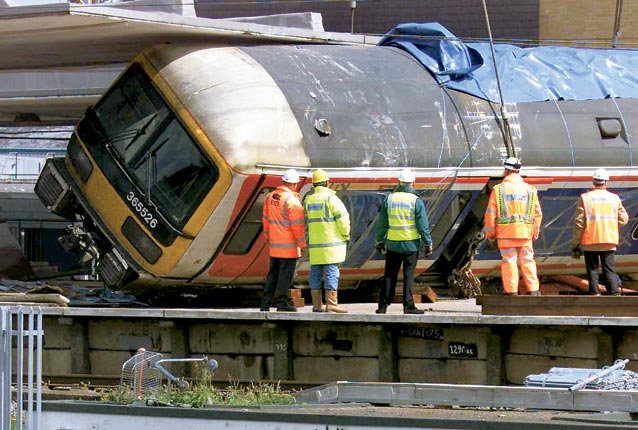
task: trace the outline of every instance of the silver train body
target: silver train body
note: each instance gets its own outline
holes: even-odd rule
[[[469,266],[478,277],[499,276],[500,255],[482,250],[482,221],[489,190],[503,177],[502,161],[508,155],[499,105],[440,85],[411,55],[397,48],[324,45],[286,45],[209,47],[168,45],[143,52],[79,124],[64,160],[52,160],[43,171],[35,191],[54,212],[86,221],[86,240],[91,242],[102,274],[110,285],[236,285],[264,283],[269,255],[260,230],[261,204],[266,193],[279,184],[280,175],[291,166],[308,179],[316,168],[326,169],[352,216],[353,233],[342,275],[344,284],[378,280],[383,274],[383,256],[374,251],[374,226],[382,201],[395,184],[399,169],[413,167],[432,225],[435,253],[418,261],[422,279],[433,284],[453,284]],[[581,101],[565,100],[507,104],[506,109],[516,154],[523,162],[522,174],[538,188],[545,216],[536,251],[540,274],[584,273],[583,262],[570,259],[572,220],[579,194],[590,188],[593,169],[607,167],[611,176],[610,189],[620,194],[633,220],[622,230],[617,267],[622,274],[638,272],[638,248],[630,238],[635,219],[638,188],[637,154],[633,137],[638,135],[638,100],[618,98]],[[171,184],[172,200],[179,211],[173,214],[170,199],[161,199],[161,169],[189,156],[185,148],[199,156],[194,165],[214,173],[197,175],[195,185],[183,186],[189,179],[182,174],[180,187]],[[139,113],[141,102],[124,101],[126,91],[140,99],[150,90],[159,101],[151,103],[162,115]],[[307,261],[299,262],[298,281],[304,283],[309,267]],[[180,134],[167,135],[173,121],[182,128]],[[169,156],[157,156],[165,145],[173,145]],[[86,258],[87,246],[79,245],[73,251]],[[306,178],[302,194],[311,186]]]

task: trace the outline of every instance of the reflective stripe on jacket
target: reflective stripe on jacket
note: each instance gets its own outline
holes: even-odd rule
[[[272,257],[283,258],[298,258],[301,254],[301,248],[306,248],[304,221],[304,212],[297,193],[282,185],[278,187],[267,196],[264,203],[262,215],[263,231],[269,246],[269,255]]]
[[[619,241],[619,211],[622,204],[619,196],[604,189],[596,189],[581,195],[585,218],[585,225],[581,240],[581,245],[606,244],[611,244],[618,245]]]
[[[375,226],[376,232],[376,242],[384,241],[388,250],[403,254],[408,254],[417,252],[421,243],[429,246],[433,245],[429,227],[429,222],[424,203],[413,188],[403,185],[398,185],[394,193],[399,192],[413,194],[416,198],[415,203],[415,224],[420,237],[413,240],[391,240],[388,238],[389,228],[388,208],[389,200],[389,196],[385,198]]]
[[[487,239],[537,239],[542,219],[542,214],[536,188],[524,182],[518,173],[511,173],[503,179],[502,183],[495,186],[490,196],[485,216],[485,231]]]
[[[395,241],[418,240],[420,236],[416,226],[415,217],[415,211],[416,201],[418,198],[415,194],[403,192],[394,192],[389,195],[387,204],[388,226],[387,239]]]
[[[345,261],[348,241],[350,236],[350,218],[343,202],[335,195],[335,191],[323,186],[316,186],[311,194],[307,195],[304,200],[304,205],[308,234],[309,261],[311,265],[340,263]]]

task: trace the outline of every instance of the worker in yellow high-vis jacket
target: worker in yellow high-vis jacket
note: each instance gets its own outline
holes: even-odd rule
[[[502,182],[494,187],[490,195],[485,215],[485,231],[486,239],[490,241],[496,240],[502,258],[501,267],[501,276],[504,294],[513,295],[518,294],[519,275],[518,264],[520,264],[524,282],[528,295],[540,295],[536,264],[534,258],[533,241],[538,240],[542,218],[542,212],[536,188],[526,183],[519,174],[521,166],[520,160],[515,157],[509,157],[504,161],[505,175]]]
[[[429,257],[433,251],[433,244],[429,227],[427,212],[423,201],[413,187],[416,178],[414,172],[410,169],[403,169],[398,176],[399,183],[393,192],[389,194],[384,202],[376,224],[376,249],[385,255],[385,263],[383,283],[380,294],[378,307],[376,313],[385,314],[389,305],[393,302],[399,271],[403,266],[403,314],[424,314],[423,310],[416,307],[413,297],[412,291],[419,250],[423,248],[423,257]]]
[[[609,294],[614,295],[620,295],[619,280],[615,270],[615,253],[619,240],[619,227],[628,223],[628,216],[619,196],[606,190],[609,176],[606,170],[601,168],[596,170],[593,175],[593,181],[594,189],[581,195],[575,218],[572,246],[572,257],[580,259],[580,252],[584,252],[585,262],[589,283],[589,294],[600,295],[599,284],[599,262],[602,268]]]
[[[351,226],[349,214],[345,206],[333,190],[328,187],[329,177],[326,171],[319,169],[314,172],[312,177],[313,191],[304,197],[304,207],[307,231],[310,269],[309,282],[313,307],[313,312],[326,312],[347,313],[346,309],[338,305],[339,264],[345,261]],[[326,305],[324,310],[322,298],[322,283],[325,290],[326,298]]]

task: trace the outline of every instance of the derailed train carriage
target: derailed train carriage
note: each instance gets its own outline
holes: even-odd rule
[[[529,59],[537,68],[522,68],[517,78],[507,74],[521,65],[500,65],[506,110],[500,108],[488,44],[462,44],[437,25],[406,27],[382,43],[386,46],[288,45],[211,47],[168,45],[146,50],[137,57],[96,105],[88,109],[71,137],[65,157],[48,161],[36,185],[36,194],[55,213],[83,223],[83,230],[71,228],[64,242],[81,259],[97,258],[98,272],[109,287],[140,285],[236,285],[263,284],[268,269],[268,250],[261,233],[261,209],[266,194],[279,185],[282,173],[292,166],[303,176],[301,194],[310,189],[311,170],[323,168],[351,214],[353,229],[341,278],[345,285],[377,280],[383,275],[384,257],[375,251],[374,225],[384,198],[393,189],[399,169],[410,166],[417,173],[415,188],[421,192],[429,214],[435,251],[431,257],[418,259],[418,273],[433,285],[453,285],[470,265],[476,276],[499,276],[500,255],[481,249],[483,215],[490,187],[501,180],[503,158],[516,154],[524,163],[522,174],[538,188],[545,216],[540,239],[535,245],[539,274],[584,272],[583,263],[570,259],[572,220],[579,194],[590,188],[593,168],[606,166],[611,176],[610,188],[620,193],[630,214],[635,214],[638,188],[633,136],[638,136],[638,92],[635,69],[623,66],[638,61],[637,53],[612,51],[623,58],[591,73],[596,84],[592,85],[575,66],[578,55],[599,56],[601,52],[571,50],[564,67],[554,52]],[[617,265],[620,273],[638,272],[637,247],[629,238],[633,223],[622,229]],[[530,51],[497,45],[497,57],[505,52],[511,61]],[[310,270],[307,261],[300,261],[297,280],[304,283]],[[417,29],[419,38],[405,35]]]

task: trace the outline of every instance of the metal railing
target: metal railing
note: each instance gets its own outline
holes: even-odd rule
[[[42,373],[42,339],[43,335],[41,307],[15,306],[0,306],[1,345],[0,350],[0,397],[2,404],[0,410],[0,430],[39,430],[40,426],[42,391],[41,387]]]

